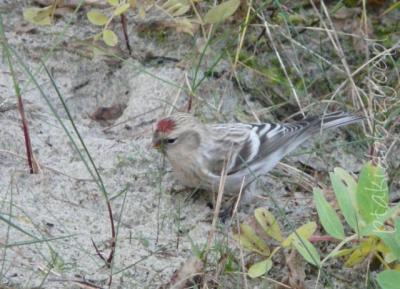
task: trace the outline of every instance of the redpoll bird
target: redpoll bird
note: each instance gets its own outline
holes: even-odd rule
[[[160,150],[169,159],[177,179],[184,185],[188,187],[203,189],[217,193],[221,177],[221,173],[224,167],[226,173],[224,189],[224,195],[235,196],[239,194],[242,184],[247,191],[256,178],[270,171],[284,156],[298,147],[305,141],[322,130],[347,125],[359,121],[362,117],[341,112],[334,112],[323,116],[311,117],[292,123],[274,124],[270,123],[252,124],[235,123],[217,124],[204,124],[188,113],[178,113],[157,122],[152,142],[154,147]]]

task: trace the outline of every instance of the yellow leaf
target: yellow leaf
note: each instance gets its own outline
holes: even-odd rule
[[[117,16],[122,14],[124,13],[129,9],[130,5],[131,4],[128,3],[121,5],[116,8],[114,12],[115,13],[113,14]]]
[[[283,239],[279,225],[277,222],[275,218],[269,211],[264,208],[259,208],[255,210],[255,217],[258,223],[263,229],[267,235],[280,242],[283,240]]]
[[[258,252],[259,251],[255,248],[254,247],[250,240],[249,240],[244,236],[240,234],[234,234],[232,237],[241,247],[250,251],[254,251]]]
[[[227,1],[222,3],[214,7],[207,12],[204,18],[205,23],[213,24],[224,21],[226,19],[230,16],[234,14],[239,7],[240,3],[240,0],[229,0]]]
[[[136,8],[137,2],[137,0],[130,0],[129,3],[132,9]]]
[[[179,33],[181,32],[189,34],[192,36],[194,36],[194,34],[196,31],[198,27],[192,23],[189,19],[185,18],[182,18],[178,19],[174,19],[176,31]]]
[[[95,25],[102,26],[106,24],[108,20],[108,17],[99,11],[97,10],[91,10],[87,13],[87,17],[90,22]]]
[[[138,8],[139,12],[139,16],[141,19],[145,19],[146,15],[146,11],[144,6],[143,5],[139,5]]]
[[[370,238],[360,244],[353,252],[345,262],[345,266],[349,267],[353,267],[353,266],[358,264],[365,260],[365,258],[369,255],[373,248],[374,244],[374,239]]]
[[[35,7],[31,7],[24,9],[23,14],[24,19],[32,23],[39,25],[50,25],[52,21],[51,15],[52,11],[52,6],[46,6],[48,7],[39,8]]]
[[[115,6],[119,5],[119,0],[107,0],[107,1],[110,5]]]
[[[180,16],[186,13],[191,7],[191,5],[189,1],[187,0],[169,0],[162,5],[162,6],[167,12],[173,16]]]
[[[243,235],[246,239],[250,241],[253,248],[259,252],[261,252],[262,255],[267,256],[271,253],[266,243],[259,237],[258,237],[254,231],[249,225],[245,224],[240,224],[240,229],[241,235]]]
[[[104,41],[106,45],[111,46],[115,46],[118,42],[118,38],[114,32],[111,30],[107,29],[103,31],[103,41]]]
[[[295,231],[301,237],[307,240],[312,236],[315,231],[317,227],[316,223],[314,222],[310,222],[303,225]],[[289,247],[292,243],[297,234],[293,233],[292,233],[282,242],[282,246],[285,247]]]

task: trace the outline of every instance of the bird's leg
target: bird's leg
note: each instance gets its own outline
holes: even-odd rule
[[[219,217],[222,223],[224,223],[233,216],[235,206],[236,206],[237,201],[238,197],[237,196],[229,198],[225,201],[223,206],[222,206],[220,211],[219,213]]]
[[[180,188],[176,189],[175,187],[171,186],[169,190],[169,193],[174,195],[182,193],[187,191],[189,189],[185,188]]]
[[[198,199],[200,195],[204,192],[202,189],[198,188],[195,188],[191,189],[185,189],[188,190],[190,193],[186,197],[184,201],[186,202],[190,200],[191,199]]]

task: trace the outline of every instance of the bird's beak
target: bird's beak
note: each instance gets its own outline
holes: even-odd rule
[[[155,133],[153,136],[152,142],[152,146],[153,148],[159,150],[159,152],[162,148],[162,140],[160,136],[159,137],[158,133]]]
[[[161,146],[161,142],[153,142],[152,145],[154,149],[160,150]]]

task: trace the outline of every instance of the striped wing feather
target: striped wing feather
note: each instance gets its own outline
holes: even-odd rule
[[[322,129],[326,129],[340,126],[352,123],[361,119],[361,117],[340,112],[336,112],[319,117],[310,117],[300,121],[292,123],[276,124],[267,123],[259,124],[218,124],[208,126],[224,139],[214,148],[215,152],[209,151],[211,162],[210,172],[219,176],[226,161],[228,175],[232,175],[242,170],[247,167],[251,167],[259,164],[267,160],[272,161],[276,163],[288,153],[297,147],[308,138]],[[225,159],[229,159],[228,163]]]

